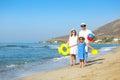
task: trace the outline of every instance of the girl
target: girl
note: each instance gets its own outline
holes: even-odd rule
[[[94,49],[94,48],[84,42],[85,40],[85,38],[83,37],[79,37],[78,40],[78,44],[71,46],[71,48],[77,45],[78,45],[78,58],[80,61],[80,68],[84,67],[85,63],[84,63],[86,59],[86,55],[85,46],[90,47],[88,48]]]
[[[72,30],[71,30],[68,42],[69,46],[71,46],[77,44],[78,40],[77,42],[78,38],[77,33],[75,29],[74,29]],[[72,66],[76,64],[76,55],[78,51],[77,45],[70,48],[70,65]]]

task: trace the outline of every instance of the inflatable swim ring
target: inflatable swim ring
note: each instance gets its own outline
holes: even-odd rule
[[[58,47],[58,52],[63,55],[65,56],[69,54],[70,52],[70,48],[69,50],[68,44],[61,44],[59,48]]]

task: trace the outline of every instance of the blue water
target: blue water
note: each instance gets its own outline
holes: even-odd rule
[[[51,70],[66,66],[70,65],[69,64],[69,56],[63,56],[58,53],[57,48],[58,48],[60,44],[46,44],[30,43],[0,43],[0,80],[19,80],[19,78],[28,75],[33,74],[38,72],[42,72]],[[99,50],[99,54],[96,56],[99,56],[103,54],[111,52],[112,50],[116,48],[116,46],[120,46],[116,44],[92,44],[90,45]],[[96,57],[90,54],[89,53],[89,58],[91,58]]]

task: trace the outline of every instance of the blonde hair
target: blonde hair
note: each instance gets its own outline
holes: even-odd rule
[[[75,36],[77,36],[77,32],[74,28],[74,30],[71,30],[70,34],[71,38],[73,36],[72,32],[74,31],[75,32]]]

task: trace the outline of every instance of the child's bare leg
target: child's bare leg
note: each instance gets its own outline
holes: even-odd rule
[[[81,63],[83,69],[84,66],[84,61],[83,59]]]
[[[76,55],[74,55],[74,65],[76,65]]]
[[[86,60],[83,60],[83,64],[85,67],[86,63]]]
[[[72,54],[70,54],[70,66],[72,66]]]
[[[82,60],[80,60],[80,69],[82,66]]]

